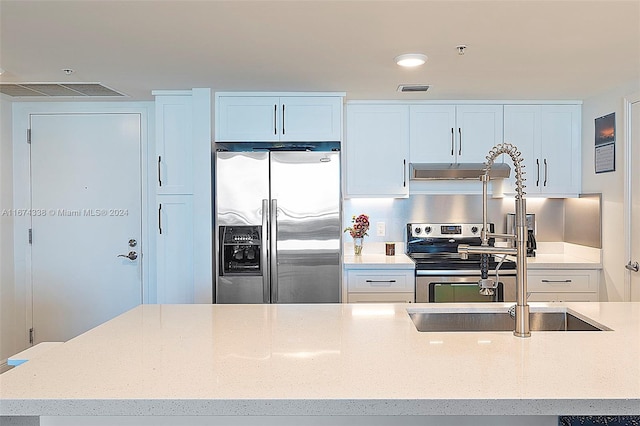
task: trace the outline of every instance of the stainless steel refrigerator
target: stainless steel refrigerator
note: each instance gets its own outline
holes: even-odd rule
[[[215,165],[216,211],[216,303],[335,303],[340,301],[340,249],[341,245],[340,198],[340,151],[279,151],[258,152],[217,152]]]

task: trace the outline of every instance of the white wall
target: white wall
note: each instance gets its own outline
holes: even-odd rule
[[[16,328],[15,317],[15,283],[13,245],[13,218],[6,212],[13,207],[13,173],[12,160],[13,156],[12,141],[12,105],[9,99],[3,95],[0,95],[0,370],[2,364],[6,362],[7,358],[20,350],[16,346],[15,332]]]
[[[637,80],[626,85],[583,101],[582,122],[582,193],[597,192],[602,192],[603,280],[601,284],[601,301],[624,301],[624,296],[625,253],[624,224],[624,144],[625,138],[624,109],[623,98],[640,90],[640,84]],[[595,174],[594,157],[595,130],[594,119],[613,112],[616,114],[616,122],[615,171],[611,172]]]

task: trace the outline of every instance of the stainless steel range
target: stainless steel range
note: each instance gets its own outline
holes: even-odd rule
[[[416,303],[469,302],[510,302],[516,300],[516,263],[501,256],[489,256],[489,278],[496,280],[498,284],[494,295],[481,295],[478,283],[481,277],[480,263],[481,255],[470,255],[464,260],[457,252],[459,244],[466,244],[473,246],[480,246],[482,224],[467,223],[444,224],[410,223],[407,227],[407,254],[416,262]],[[489,232],[493,233],[494,225],[489,223]],[[490,239],[489,244],[494,246],[494,239]]]

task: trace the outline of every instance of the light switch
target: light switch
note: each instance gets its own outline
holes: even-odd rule
[[[377,222],[376,225],[376,235],[379,236],[385,236],[386,232],[386,227],[385,222]]]

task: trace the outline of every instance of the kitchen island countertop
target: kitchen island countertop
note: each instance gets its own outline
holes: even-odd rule
[[[532,310],[565,307],[614,329],[596,332],[533,332],[530,338],[516,338],[509,332],[419,333],[415,328],[406,310],[487,309],[487,305],[369,304],[260,305],[142,305],[53,349],[45,355],[0,375],[0,416],[85,415],[423,415],[469,414],[541,415],[640,414],[640,303],[532,303]],[[506,309],[510,304],[491,304],[491,308]]]

